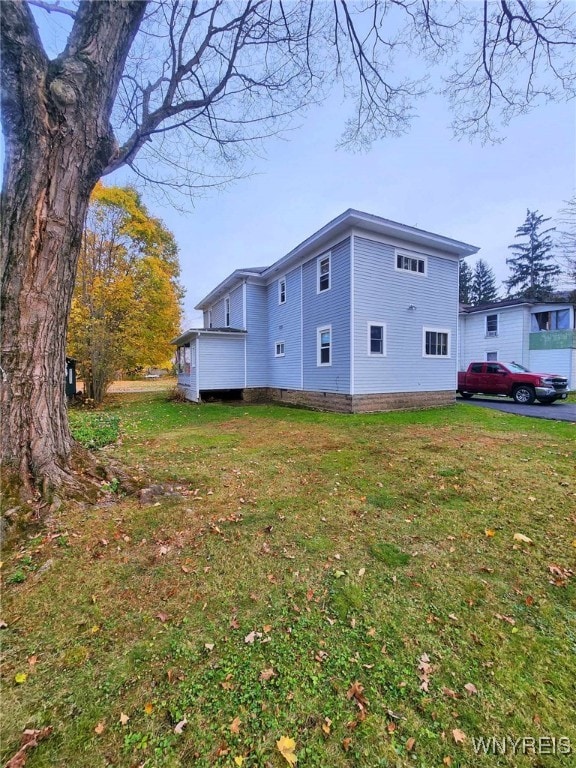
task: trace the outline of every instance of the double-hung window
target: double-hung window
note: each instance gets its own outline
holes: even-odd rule
[[[284,357],[285,355],[285,342],[283,341],[277,341],[275,344],[275,357]]]
[[[498,336],[498,314],[493,314],[491,315],[487,315],[486,320],[486,337],[494,337]]]
[[[278,301],[280,305],[286,303],[286,277],[281,277],[278,283]]]
[[[329,254],[319,258],[317,262],[317,292],[320,293],[330,289],[331,279],[331,258]]]
[[[331,326],[318,328],[317,333],[317,366],[327,366],[331,365],[331,347],[332,343],[331,332]]]
[[[450,357],[450,331],[445,329],[423,328],[423,357],[439,357],[446,358]]]
[[[386,352],[385,325],[382,324],[368,323],[368,354],[371,356],[384,356]]]

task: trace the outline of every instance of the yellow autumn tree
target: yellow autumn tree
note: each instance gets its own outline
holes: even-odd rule
[[[109,385],[120,371],[134,373],[150,366],[163,366],[170,360],[172,353],[170,341],[179,332],[183,291],[178,281],[179,273],[178,250],[174,237],[159,219],[150,215],[136,190],[129,187],[106,187],[100,183],[93,192],[84,233],[71,310],[68,338],[69,355],[76,358],[87,396],[101,402]]]

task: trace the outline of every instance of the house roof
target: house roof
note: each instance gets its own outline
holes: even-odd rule
[[[171,341],[171,344],[179,346],[199,336],[213,336],[217,335],[234,336],[239,336],[246,335],[246,330],[229,327],[221,327],[219,328],[195,328],[189,329]]]
[[[475,254],[480,248],[450,238],[354,209],[348,209],[302,242],[287,254],[268,267],[236,270],[199,302],[194,309],[200,310],[205,309],[215,302],[221,295],[229,290],[242,279],[258,277],[265,281],[289,269],[298,262],[313,252],[328,246],[337,236],[343,236],[352,229],[356,228],[376,234],[410,242],[415,245],[436,248],[459,258]]]

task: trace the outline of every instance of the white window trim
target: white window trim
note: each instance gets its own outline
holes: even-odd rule
[[[422,357],[429,359],[450,359],[452,356],[452,352],[451,329],[438,327],[423,327],[422,340]],[[442,333],[447,334],[447,339],[448,355],[434,355],[426,354],[426,333],[429,332]]]
[[[367,326],[367,352],[369,357],[373,357],[378,358],[386,357],[387,353],[387,343],[386,324],[381,322],[368,321]],[[380,353],[375,353],[371,351],[371,328],[372,326],[382,327],[382,341],[383,351]]]
[[[317,367],[329,367],[332,365],[333,353],[333,348],[332,325],[325,325],[317,328]],[[330,361],[327,363],[321,363],[321,334],[329,331],[330,335]]]
[[[285,357],[285,341],[283,340],[278,340],[276,341],[275,342],[275,356],[276,358]],[[278,347],[281,343],[283,351],[279,353],[278,351]]]
[[[281,305],[286,303],[287,299],[287,281],[286,276],[281,276],[278,281],[278,304]],[[284,283],[284,300],[282,300],[281,295],[281,284]]]
[[[231,327],[231,307],[230,296],[224,297],[224,327]]]
[[[326,293],[331,290],[332,285],[331,272],[331,268],[332,256],[331,251],[327,251],[317,258],[317,294]],[[328,258],[328,288],[320,290],[320,263],[324,261]]]
[[[394,251],[394,268],[396,272],[417,276],[423,278],[428,276],[428,257],[418,252],[413,252],[408,250],[396,248]],[[424,265],[424,272],[422,273],[398,267],[398,256],[405,256],[408,258],[423,261]]]

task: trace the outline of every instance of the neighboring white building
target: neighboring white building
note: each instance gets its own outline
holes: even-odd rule
[[[548,302],[533,302],[522,299],[510,299],[472,307],[461,307],[459,331],[459,370],[465,370],[471,361],[514,361],[536,372],[556,373],[568,377],[570,389],[576,389],[576,303],[558,299]]]

